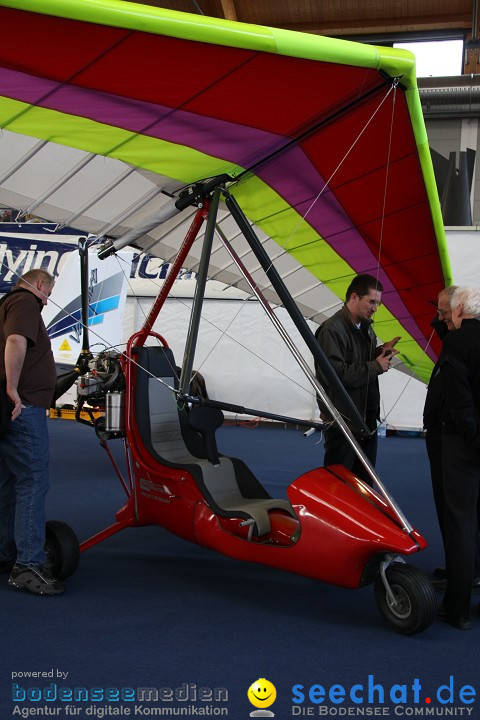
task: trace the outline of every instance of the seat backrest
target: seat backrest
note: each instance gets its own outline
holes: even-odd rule
[[[222,516],[254,518],[258,534],[266,534],[270,528],[268,510],[274,507],[280,507],[289,511],[290,507],[287,501],[272,499],[248,468],[242,461],[221,456],[218,465],[214,465],[202,456],[193,455],[184,439],[185,430],[179,418],[186,411],[178,406],[175,390],[178,383],[173,356],[170,350],[160,347],[139,349],[138,356],[137,382],[135,400],[138,427],[144,444],[152,456],[160,462],[176,467],[183,467],[192,474],[199,488],[214,511]],[[203,444],[200,435],[190,430],[193,435]],[[150,372],[145,372],[142,367]]]
[[[156,451],[153,445],[152,432],[152,420],[150,416],[151,409],[157,406],[156,400],[150,401],[150,387],[153,386],[152,382],[160,388],[168,389],[155,378],[162,378],[171,387],[176,388],[178,383],[174,356],[171,350],[160,346],[148,347],[135,348],[136,373],[135,384],[135,413],[137,426],[144,444],[148,451],[155,457]],[[170,404],[170,408],[172,428],[177,428],[178,422],[178,411],[173,412]],[[169,393],[173,396],[171,389]]]
[[[158,456],[158,460],[176,464],[193,464],[200,465],[206,456],[204,444],[200,433],[190,428],[187,421],[187,410],[178,406],[175,391],[178,387],[178,375],[173,354],[169,348],[155,346],[136,349],[136,361],[138,365],[136,372],[135,407],[137,425],[144,444],[153,457]]]
[[[158,378],[148,378],[148,406],[151,444],[157,454],[169,462],[181,464],[186,463],[198,463],[200,459],[193,456],[186,447],[182,432],[175,393],[170,389],[174,386],[174,379],[171,375]]]

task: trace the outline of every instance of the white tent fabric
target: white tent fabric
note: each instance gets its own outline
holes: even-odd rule
[[[0,155],[2,159],[0,179],[0,204],[22,209],[25,217],[32,213],[63,226],[77,227],[81,232],[116,238],[145,223],[170,201],[169,193],[180,188],[172,186],[172,181],[155,174],[137,170],[119,161],[91,154],[64,146],[45,142],[4,130],[0,136]],[[278,271],[287,282],[291,293],[305,317],[320,323],[338,307],[338,298],[292,257],[284,252],[259,229],[254,229],[264,244]],[[189,209],[172,218],[140,239],[142,248],[168,262],[174,258],[190,224],[194,211]],[[278,299],[226,208],[221,203],[218,218],[218,225],[229,241],[234,240],[236,251],[269,301],[275,303]],[[210,268],[210,278],[249,292],[248,285],[237,270],[218,236],[214,243]],[[200,257],[202,232],[184,264],[190,269],[196,270]]]
[[[260,410],[306,419],[318,417],[315,393],[257,301],[206,299],[204,304],[194,367],[204,376],[209,394],[211,398]],[[164,336],[172,349],[178,366],[182,363],[192,299],[169,297],[153,329]],[[150,299],[143,298],[136,301],[130,297],[125,311],[123,331],[126,339],[132,330],[140,326],[151,305]],[[298,332],[284,309],[280,307],[276,312],[297,346],[303,349],[305,357],[310,356]]]
[[[469,228],[447,228],[447,239],[449,252],[452,268],[453,280],[456,285],[467,286],[480,286],[480,226]]]
[[[318,419],[318,410],[314,393],[259,304],[253,301],[205,299],[198,349],[195,358],[195,368],[204,376],[210,397],[256,409],[303,419]],[[422,414],[427,386],[414,378],[393,369],[380,378],[382,398],[381,415],[391,429],[420,430],[422,426]],[[178,365],[182,361],[185,346],[187,326],[191,300],[186,298],[169,298],[153,329],[166,338],[174,353]],[[127,340],[132,331],[140,326],[151,304],[151,298],[128,297],[124,316],[123,341]],[[278,309],[276,313],[306,358],[311,356],[283,307]],[[313,358],[309,362],[313,371]]]
[[[314,396],[304,377],[295,368],[290,354],[280,342],[277,334],[256,302],[206,300],[204,305],[207,319],[202,327],[202,339],[196,359],[196,367],[204,375],[212,396],[249,406],[302,418],[319,418]],[[381,414],[390,429],[417,431],[422,429],[422,414],[427,390],[425,384],[412,376],[393,369],[380,378],[382,403]],[[480,228],[447,229],[447,240],[453,271],[454,282],[459,285],[480,285]],[[186,323],[178,320],[187,314],[191,302],[187,299],[170,299],[155,327],[158,332],[168,338],[178,362],[182,357],[185,343]],[[150,300],[130,297],[126,308],[124,328],[124,339],[142,323],[144,314],[150,305]],[[299,346],[304,348],[303,343],[284,310],[280,307],[277,312]],[[220,334],[216,326],[224,332],[219,343]],[[236,318],[230,327],[230,318]],[[187,285],[179,282],[185,290]],[[306,349],[306,357],[311,357]]]
[[[4,130],[0,136],[0,204],[22,209],[22,218],[34,214],[64,226],[72,226],[99,236],[118,237],[154,216],[170,200],[169,193],[179,189],[160,176],[139,171],[119,161],[97,156],[67,147],[40,141]],[[255,338],[257,355],[265,351],[274,360],[275,372],[260,367],[250,351],[226,349],[226,335],[209,352],[208,345],[199,349],[198,362],[214,395],[226,393],[225,398],[237,403],[237,389],[249,387],[248,377],[254,377],[263,383],[263,391],[249,399],[243,394],[241,404],[257,406],[262,399],[264,409],[280,412],[280,399],[284,414],[312,417],[316,410],[311,388],[296,391],[291,397],[286,378],[277,371],[281,368],[291,377],[293,364],[287,351],[277,347],[273,328],[265,329],[257,304],[242,303],[242,321],[247,342]],[[263,233],[255,228],[304,315],[318,324],[339,309],[339,299],[290,256],[283,252]],[[392,427],[420,428],[425,389],[423,384],[394,371],[382,378],[383,412]],[[447,232],[454,279],[457,284],[480,284],[480,253],[472,249],[478,246],[479,234],[461,229]],[[188,210],[151,231],[142,240],[142,246],[167,262],[173,260],[194,212]],[[220,206],[219,225],[229,240],[235,240],[236,250],[271,303],[278,299],[225,208]],[[210,278],[247,292],[248,288],[217,237],[213,249]],[[167,326],[178,359],[182,356],[184,339],[179,329],[179,309],[167,306],[159,332]],[[139,301],[127,304],[124,335],[139,325]],[[226,304],[208,309],[222,326],[229,323],[227,316],[235,310]],[[197,269],[201,246],[201,234],[185,264],[191,270]],[[304,389],[307,382],[302,379],[301,384]]]

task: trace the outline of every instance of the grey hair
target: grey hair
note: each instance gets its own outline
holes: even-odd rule
[[[47,283],[53,285],[55,281],[54,277],[47,271],[42,268],[36,268],[28,271],[18,278],[16,286],[23,285],[30,286],[34,284],[37,280],[42,280]]]
[[[438,299],[442,296],[444,295],[448,297],[449,302],[451,302],[454,292],[457,290],[458,286],[454,285],[445,288],[439,292],[437,297]]]
[[[468,317],[473,317],[475,318],[480,317],[480,287],[458,287],[453,294],[451,301],[451,309],[458,309],[459,305],[462,304],[462,308],[463,316]]]

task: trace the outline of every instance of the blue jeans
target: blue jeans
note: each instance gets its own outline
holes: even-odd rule
[[[6,433],[0,440],[0,558],[8,560],[13,559],[22,564],[44,564],[46,559],[44,550],[45,536],[45,500],[49,485],[49,441],[45,408],[28,406],[22,409],[20,416],[11,422]]]

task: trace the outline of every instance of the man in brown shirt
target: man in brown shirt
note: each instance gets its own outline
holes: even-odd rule
[[[44,595],[53,595],[63,591],[63,584],[54,578],[45,566],[45,499],[49,484],[49,443],[46,413],[52,402],[56,381],[56,370],[50,342],[41,314],[53,289],[54,278],[43,269],[34,269],[21,276],[13,291],[3,298],[0,307],[0,377],[6,377],[6,391],[13,407],[10,424],[0,440],[0,571],[11,571],[9,582],[10,587]]]

